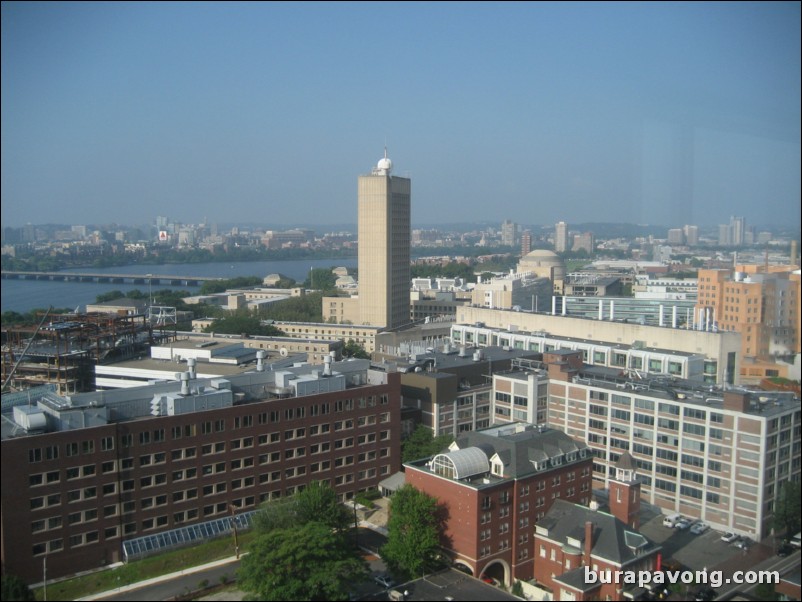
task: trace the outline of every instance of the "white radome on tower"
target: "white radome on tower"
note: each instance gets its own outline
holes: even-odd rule
[[[384,158],[380,159],[375,170],[378,173],[382,175],[388,175],[392,169],[392,161],[388,158],[387,153],[387,149],[385,146],[384,153]]]

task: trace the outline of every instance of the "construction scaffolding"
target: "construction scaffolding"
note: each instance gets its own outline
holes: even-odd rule
[[[157,340],[164,340],[176,335],[163,327],[154,337],[153,326],[147,316],[140,314],[121,315],[93,313],[89,314],[60,314],[51,316],[37,326],[12,326],[2,329],[2,380],[5,390],[20,390],[49,383],[55,385],[58,393],[62,395],[94,390],[94,366],[139,356]]]

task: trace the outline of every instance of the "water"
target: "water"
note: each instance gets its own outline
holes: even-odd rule
[[[246,276],[257,276],[261,278],[270,274],[278,273],[302,282],[306,279],[311,268],[326,268],[340,266],[355,268],[357,264],[357,257],[350,258],[254,262],[147,265],[134,265],[105,268],[88,268],[63,270],[67,272],[170,275],[232,278]],[[98,295],[117,289],[124,293],[136,289],[148,293],[148,284],[63,282],[59,281],[3,279],[0,297],[0,312],[13,311],[22,313],[52,305],[56,308],[64,308],[84,310],[87,303],[94,303]],[[188,287],[165,284],[152,284],[152,290],[164,289],[185,290],[188,296],[198,292],[199,287]]]

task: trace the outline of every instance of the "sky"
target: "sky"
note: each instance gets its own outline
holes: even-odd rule
[[[276,226],[356,223],[356,177],[370,172],[387,149],[397,175],[412,178],[412,225],[511,220],[521,224],[620,222],[677,226],[727,224],[731,215],[745,216],[747,225],[800,224],[800,21],[799,2],[623,3],[428,3],[2,2],[1,205],[3,227],[33,224],[148,224],[161,214],[181,223],[255,223]]]

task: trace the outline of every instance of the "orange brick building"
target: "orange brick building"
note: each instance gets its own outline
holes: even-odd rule
[[[800,275],[794,266],[773,266],[739,265],[736,270],[706,269],[698,270],[698,299],[695,309],[695,322],[697,329],[734,331],[742,334],[741,358],[753,358],[758,361],[749,362],[753,370],[760,368],[759,372],[743,374],[744,370],[750,370],[746,365],[742,365],[742,375],[752,379],[768,376],[784,376],[776,365],[776,358],[800,354],[802,337],[800,314]]]

